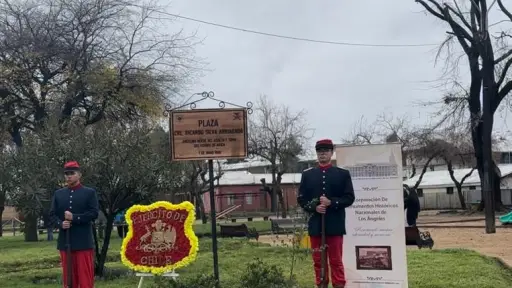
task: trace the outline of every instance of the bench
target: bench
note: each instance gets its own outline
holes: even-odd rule
[[[247,219],[248,222],[259,221],[255,219],[262,218],[263,218],[263,221],[268,221],[269,219],[273,214],[265,213],[260,213],[256,212],[250,213],[241,212],[237,213],[234,212],[230,214],[223,217],[224,220],[230,221],[234,223],[238,222],[238,220],[243,220]]]
[[[242,221],[246,219],[247,219],[247,222],[252,222],[254,221],[254,217],[230,217],[232,218],[226,217],[226,219],[229,219],[232,223],[236,223],[238,219],[239,220],[243,220]],[[268,221],[268,216],[264,217],[263,218],[264,221]]]
[[[480,206],[481,202],[480,200],[475,200],[477,201],[473,201],[468,203],[471,211],[477,211]]]
[[[419,227],[414,226],[412,227],[405,227],[406,245],[414,246],[418,246],[419,249],[425,248],[429,248],[432,249],[434,245],[434,241],[431,236],[429,232],[420,232],[418,228]]]
[[[271,228],[273,233],[278,234],[281,232],[292,232],[298,230],[296,229],[304,230],[307,226],[303,218],[285,218],[283,219],[271,219]]]
[[[257,240],[259,239],[259,234],[256,230],[255,228],[248,228],[246,224],[234,225],[222,225],[221,223],[220,228],[220,237],[227,237],[231,238],[236,237],[242,237],[253,238]]]

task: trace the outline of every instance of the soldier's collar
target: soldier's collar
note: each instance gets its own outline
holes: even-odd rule
[[[332,167],[332,163],[328,163],[330,164],[321,165],[323,164],[318,164],[318,167],[322,170],[327,170],[327,169]]]
[[[68,186],[69,189],[75,191],[81,188],[82,186],[81,182],[80,184],[79,182],[77,185],[70,187]]]

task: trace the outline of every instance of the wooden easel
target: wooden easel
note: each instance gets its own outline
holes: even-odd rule
[[[138,288],[142,288],[143,281],[145,277],[154,277],[154,274],[148,273],[143,273],[137,272],[135,275],[138,277],[140,277],[140,282],[139,280]],[[174,271],[176,270],[173,270],[170,272],[162,274],[163,277],[170,277],[174,280],[179,277],[179,274]]]

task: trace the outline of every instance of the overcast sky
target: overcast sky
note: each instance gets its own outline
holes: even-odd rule
[[[321,44],[274,38],[231,30],[186,20],[178,19],[175,23],[189,32],[197,31],[198,37],[205,39],[196,49],[197,56],[207,59],[209,71],[191,87],[190,92],[213,90],[219,98],[241,104],[255,100],[262,94],[266,94],[276,102],[285,104],[297,110],[306,109],[309,126],[315,130],[314,139],[330,138],[337,142],[350,131],[354,123],[363,115],[371,121],[379,114],[384,112],[399,116],[407,113],[414,123],[422,123],[430,116],[428,108],[417,106],[419,101],[436,101],[444,92],[439,88],[434,88],[433,82],[441,76],[442,66],[435,67],[436,46],[390,48],[386,47],[361,47]],[[288,0],[273,1],[197,0],[173,0],[165,11],[188,17],[230,26],[296,37],[330,41],[375,44],[432,44],[441,43],[448,29],[444,24],[423,12],[422,7],[413,0],[334,0],[324,1]],[[496,130],[509,130],[501,118],[496,120]]]

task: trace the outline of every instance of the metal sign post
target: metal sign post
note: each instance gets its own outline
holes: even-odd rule
[[[169,120],[171,151],[171,161],[191,161],[208,160],[210,210],[214,275],[217,288],[219,285],[218,248],[217,241],[216,206],[213,164],[213,159],[228,159],[238,158],[245,159],[248,155],[247,115],[252,113],[252,103],[248,101],[246,106],[242,106],[214,98],[214,92],[195,93],[194,95],[201,95],[200,99],[176,107],[166,106],[164,114]],[[218,109],[195,109],[197,103],[208,99],[218,102]],[[225,108],[227,104],[235,108]]]
[[[136,273],[135,275],[140,278],[137,288],[142,288],[143,286],[144,278],[147,277],[154,277],[154,275],[150,273]],[[174,271],[176,270],[173,270],[169,273],[165,273],[161,276],[164,277],[169,277],[175,280],[179,277],[179,274]]]
[[[218,284],[219,280],[218,255],[217,237],[216,212],[216,207],[214,183],[213,160],[209,159],[208,161],[209,177],[209,186],[210,210],[212,241],[213,260],[214,266],[214,276]]]

